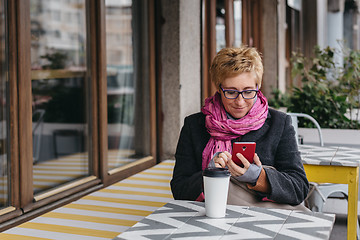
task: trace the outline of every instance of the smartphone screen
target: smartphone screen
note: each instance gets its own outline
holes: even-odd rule
[[[242,167],[243,165],[241,161],[236,155],[237,153],[241,153],[250,163],[253,163],[254,153],[255,155],[256,143],[254,142],[235,142],[233,143],[232,156],[232,160],[238,165]]]

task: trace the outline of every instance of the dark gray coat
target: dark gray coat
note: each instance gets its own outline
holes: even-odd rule
[[[241,137],[241,141],[246,142],[257,142],[256,151],[263,165],[273,166],[277,169],[265,169],[271,188],[270,194],[266,195],[259,193],[259,197],[267,197],[279,203],[285,203],[293,205],[299,204],[306,198],[309,188],[309,184],[302,164],[295,137],[295,132],[291,124],[291,117],[283,113],[270,108],[268,116],[263,126],[259,129],[248,133]],[[205,126],[205,115],[201,112],[186,117],[180,135],[175,156],[176,160],[171,186],[172,192],[175,199],[186,200],[196,200],[203,190],[202,173],[202,153],[210,137]]]

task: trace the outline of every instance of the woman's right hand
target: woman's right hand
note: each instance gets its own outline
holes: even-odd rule
[[[232,157],[230,153],[226,151],[224,151],[217,155],[214,159],[215,166],[219,168],[225,168],[227,165],[228,159],[232,159],[230,158]]]

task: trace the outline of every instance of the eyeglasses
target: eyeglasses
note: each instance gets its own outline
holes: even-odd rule
[[[241,94],[244,99],[254,99],[258,92],[258,90],[245,90],[241,91],[233,90],[227,90],[223,89],[220,85],[220,87],[224,94],[225,98],[230,99],[236,99]]]

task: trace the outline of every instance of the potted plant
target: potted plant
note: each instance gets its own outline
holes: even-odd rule
[[[337,66],[334,61],[335,50],[329,47],[322,49],[315,45],[314,52],[314,57],[308,59],[300,53],[294,53],[291,60],[292,66],[292,76],[298,80],[301,80],[301,87],[293,87],[290,94],[282,96],[279,92],[273,91],[275,97],[269,103],[275,105],[282,105],[282,107],[286,107],[288,112],[297,112],[309,114],[317,120],[322,128],[359,129],[360,125],[358,121],[347,117],[347,111],[354,113],[353,109],[359,109],[360,73],[360,52],[355,50],[344,49],[344,65],[341,67]],[[299,127],[313,127],[312,122],[302,119],[299,123]]]

